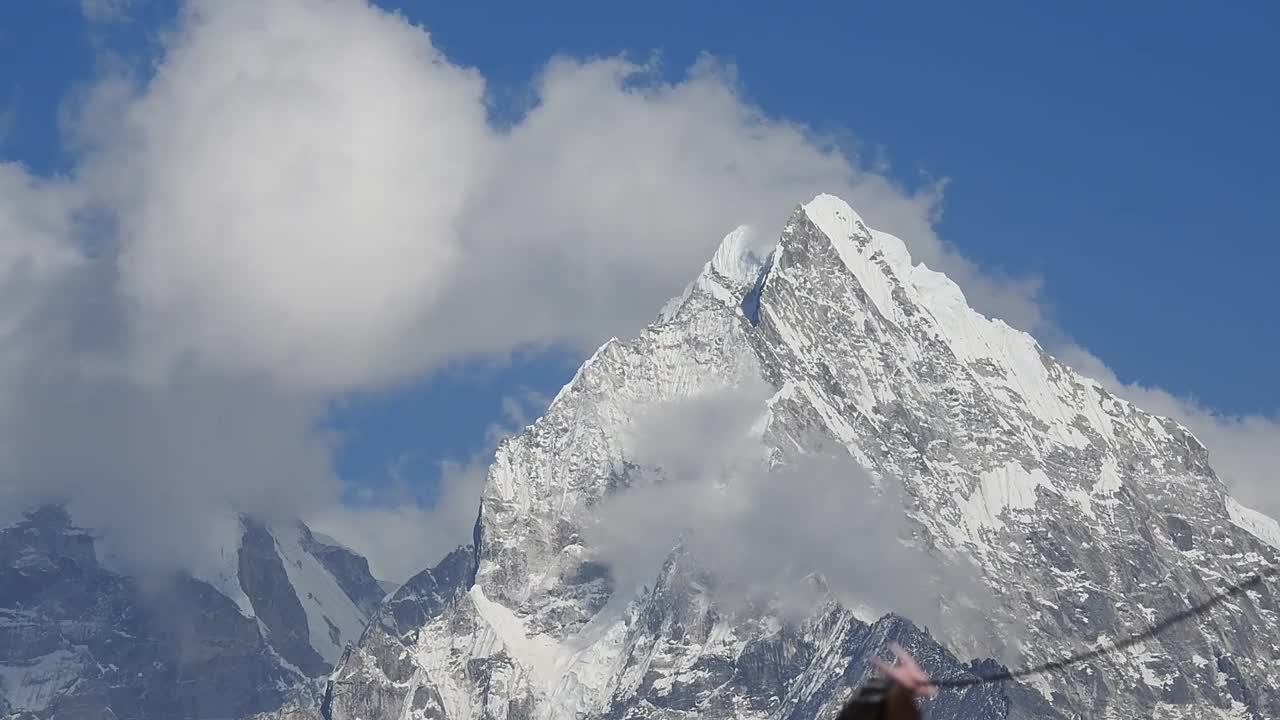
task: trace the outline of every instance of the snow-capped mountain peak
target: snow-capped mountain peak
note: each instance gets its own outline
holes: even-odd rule
[[[961,661],[1018,645],[1025,661],[1044,659],[1127,634],[1276,555],[1258,536],[1273,526],[1240,510],[1211,471],[1206,450],[1178,424],[1143,412],[1053,359],[1028,335],[970,309],[955,282],[913,261],[902,240],[870,228],[839,198],[823,194],[795,209],[771,253],[740,229],[729,234],[698,276],[637,339],[609,341],[586,362],[537,423],[499,449],[484,492],[474,546],[423,575],[392,598],[399,614],[422,618],[413,628],[378,620],[335,675],[348,691],[333,702],[334,718],[618,718],[751,717],[791,720],[831,717],[889,639],[905,643],[936,676],[951,677],[997,667],[993,660]],[[772,389],[751,417],[765,417],[759,436],[779,457],[803,457],[835,444],[875,477],[898,486],[919,543],[944,562],[970,557],[992,598],[977,625],[959,624],[934,637],[896,614],[877,618],[833,599],[804,618],[727,606],[714,590],[716,571],[677,545],[638,587],[592,550],[589,518],[630,489],[638,463],[625,439],[639,417],[659,405],[762,382]],[[1134,653],[1109,657],[1027,686],[985,686],[943,693],[932,705],[932,718],[1278,717],[1279,606],[1271,595],[1256,596],[1160,637]]]
[[[724,237],[712,257],[703,267],[697,276],[680,295],[670,299],[659,312],[660,322],[673,316],[695,291],[701,291],[731,307],[740,305],[744,295],[760,278],[770,261],[772,248],[761,246],[758,240],[758,233],[750,227],[744,225],[736,228]]]

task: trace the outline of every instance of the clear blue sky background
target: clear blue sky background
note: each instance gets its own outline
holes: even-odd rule
[[[818,128],[848,130],[864,143],[885,149],[894,176],[914,185],[922,172],[949,179],[940,234],[981,264],[1041,273],[1056,322],[1129,381],[1137,380],[1194,396],[1223,411],[1275,413],[1280,408],[1277,229],[1280,155],[1280,53],[1275,42],[1280,6],[1266,2],[1135,2],[1120,3],[904,3],[828,2],[787,8],[780,3],[491,3],[385,2],[426,26],[453,61],[479,67],[499,95],[516,96],[551,54],[600,55],[661,50],[674,75],[705,50],[736,63],[748,96],[765,110]],[[171,0],[143,3],[130,23],[90,30],[73,0],[0,1],[0,155],[47,174],[68,167],[56,127],[60,102],[93,76],[94,48],[105,45],[136,58],[153,52],[152,36],[173,13]],[[483,446],[484,429],[499,416],[501,398],[527,386],[550,395],[571,376],[579,358],[540,357],[503,370],[454,374],[345,408],[333,422],[355,434],[339,460],[349,478],[376,478],[386,462],[408,450],[422,458],[465,457]]]

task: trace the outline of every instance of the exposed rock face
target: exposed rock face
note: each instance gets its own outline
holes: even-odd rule
[[[273,645],[283,658],[310,677],[323,673],[326,668],[324,660],[310,644],[310,630],[302,604],[292,589],[284,564],[275,550],[275,540],[266,527],[255,521],[247,521],[241,546],[238,551],[240,584],[253,606],[261,623],[266,626]]]
[[[337,588],[377,588],[362,559],[352,560],[350,551],[316,542],[305,528],[272,528],[245,518],[232,587],[243,591],[242,605],[209,582],[180,574],[145,584],[101,566],[91,534],[75,526],[61,508],[49,507],[37,510],[16,526],[0,530],[0,717],[76,719],[125,718],[168,720],[172,718],[235,718],[276,709],[291,701],[314,707],[312,693],[339,655],[335,650],[356,639],[367,619],[354,608],[375,606],[378,596],[356,591],[342,603]],[[311,551],[299,552],[299,538],[310,538]],[[325,638],[311,637],[322,624]]]
[[[301,525],[299,529],[301,533],[301,545],[306,552],[319,561],[346,594],[362,612],[371,617],[386,594],[382,583],[374,578],[367,559],[348,548],[337,545],[328,544],[317,539],[305,525]]]
[[[335,717],[365,717],[376,718],[397,716],[400,708],[410,705],[420,709],[435,708],[434,712],[443,712],[441,697],[430,688],[416,686],[412,681],[418,669],[412,658],[413,649],[429,640],[423,635],[431,631],[432,622],[446,614],[466,597],[466,591],[474,583],[476,564],[474,547],[457,548],[434,568],[422,572],[410,579],[381,607],[360,640],[358,652],[348,654],[341,664],[342,671],[331,687],[331,697],[325,709]]]
[[[732,234],[696,281],[638,339],[608,342],[585,364],[535,425],[500,448],[488,475],[473,551],[460,550],[400,592],[340,666],[329,711],[335,719],[448,718],[829,718],[868,671],[868,659],[895,638],[913,651],[937,678],[998,669],[993,660],[961,661],[991,647],[992,628],[1018,628],[1023,661],[1034,662],[1129,634],[1275,559],[1280,527],[1230,500],[1199,441],[1177,423],[1143,412],[1050,357],[1028,336],[970,310],[959,288],[944,276],[912,263],[901,240],[868,228],[844,202],[822,195],[793,213],[774,252],[763,260],[742,252],[742,233]],[[767,602],[726,605],[716,597],[716,573],[676,547],[642,590],[619,586],[583,540],[583,519],[613,493],[624,492],[631,459],[621,438],[633,417],[656,404],[759,378],[774,389],[760,412],[762,441],[782,459],[836,444],[876,477],[902,486],[906,512],[925,546],[940,557],[970,557],[995,599],[983,625],[947,632],[948,650],[906,617],[861,617],[832,596],[804,618],[787,617]],[[1136,648],[1032,683],[943,692],[931,707],[932,718],[1280,718],[1280,608],[1272,587],[1252,594]]]

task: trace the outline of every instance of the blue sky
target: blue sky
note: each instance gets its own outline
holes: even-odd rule
[[[1280,390],[1270,359],[1280,347],[1273,276],[1280,254],[1270,209],[1279,195],[1280,93],[1275,82],[1280,55],[1271,38],[1280,10],[1268,3],[1089,3],[1062,5],[1010,2],[932,4],[835,2],[786,9],[774,3],[747,3],[730,12],[720,3],[645,3],[620,12],[614,6],[546,12],[542,6],[451,3],[430,11],[421,2],[396,5],[432,29],[439,44],[456,60],[483,68],[489,80],[519,89],[544,58],[556,52],[584,55],[660,49],[674,69],[684,67],[702,50],[733,60],[751,98],[766,109],[818,127],[850,131],[863,143],[883,149],[895,176],[912,183],[920,172],[950,179],[940,234],[982,264],[1041,274],[1057,320],[1080,342],[1102,356],[1121,377],[1196,395],[1227,411],[1273,411],[1280,406]]]
[[[527,101],[531,82],[554,53],[585,57],[662,52],[663,66],[674,80],[704,51],[735,64],[745,97],[769,114],[845,136],[867,156],[885,161],[890,176],[908,187],[922,187],[932,178],[947,178],[938,235],[982,266],[1041,277],[1043,302],[1060,330],[1104,360],[1121,380],[1159,387],[1223,412],[1274,415],[1280,408],[1280,384],[1273,373],[1280,342],[1273,277],[1280,258],[1272,212],[1280,190],[1274,169],[1280,165],[1280,93],[1274,80],[1280,57],[1272,38],[1280,13],[1271,3],[944,3],[819,3],[785,9],[777,3],[534,4],[387,2],[427,29],[450,61],[482,72],[499,121],[515,121]],[[582,355],[578,350],[528,354],[496,369],[463,367],[344,401],[324,420],[349,438],[336,457],[339,473],[363,485],[385,483],[385,468],[406,455],[416,458],[419,495],[431,497],[432,464],[439,458],[465,459],[487,448],[486,428],[503,421],[503,399],[529,391],[549,398],[570,376]],[[77,1],[0,4],[0,105],[4,110],[2,155],[46,176],[68,171],[75,161],[63,144],[59,118],[68,99],[91,84],[107,50],[132,63],[153,61],[159,35],[174,14],[171,2],[134,2],[123,19],[86,23]]]

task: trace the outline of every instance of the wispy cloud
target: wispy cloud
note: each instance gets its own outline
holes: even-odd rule
[[[931,624],[956,626],[979,616],[972,610],[987,607],[992,599],[962,560],[933,557],[914,544],[899,485],[892,479],[879,484],[833,441],[831,452],[792,457],[777,463],[761,439],[770,389],[761,382],[742,387],[716,389],[693,398],[656,405],[637,418],[625,437],[627,460],[638,468],[630,477],[630,484],[593,511],[585,537],[624,588],[650,582],[665,556],[679,543],[695,560],[715,570],[728,592],[721,599],[730,603],[755,593],[769,593],[786,605],[813,599],[804,578],[817,573],[834,594],[870,620],[892,610]]]
[[[434,564],[443,553],[470,542],[489,465],[498,446],[505,440],[519,433],[544,411],[551,399],[531,389],[524,389],[502,399],[499,417],[485,429],[485,447],[468,457],[437,460],[430,471],[413,470],[424,466],[421,462],[406,462],[392,473],[393,485],[364,497],[358,507],[330,504],[304,516],[315,527],[337,537],[370,559],[371,567],[378,578],[400,582]],[[434,497],[425,502],[416,491],[425,479],[416,472],[437,477]]]
[[[88,21],[93,23],[116,22],[128,19],[130,10],[138,4],[138,0],[80,0],[81,15]]]

